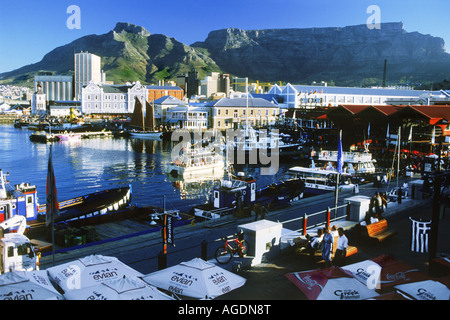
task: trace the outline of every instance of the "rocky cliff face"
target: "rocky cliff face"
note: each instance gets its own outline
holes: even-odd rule
[[[415,32],[409,33],[404,30],[402,23],[385,23],[378,29],[369,30],[366,25],[335,28],[286,29],[254,30],[249,31],[232,28],[212,31],[204,42],[192,44],[193,46],[206,48],[219,66],[226,72],[265,81],[287,81],[293,83],[301,83],[313,81],[333,81],[337,84],[359,84],[371,78],[381,79],[383,75],[384,59],[388,62],[387,78],[391,81],[409,80],[408,81],[443,78],[450,73],[450,57],[445,51],[443,39]]]

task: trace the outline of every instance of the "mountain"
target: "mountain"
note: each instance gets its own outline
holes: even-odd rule
[[[193,48],[165,35],[151,33],[142,27],[126,23],[118,23],[112,31],[102,35],[91,35],[80,38],[66,45],[57,48],[45,55],[41,61],[10,72],[0,74],[0,78],[12,82],[29,82],[33,83],[34,75],[40,72],[52,72],[63,75],[68,74],[73,74],[74,64],[74,53],[85,51],[98,55],[102,58],[102,69],[106,72],[107,80],[114,81],[120,83],[130,82],[139,80],[144,83],[155,83],[162,79],[175,79],[177,74],[186,73],[195,67],[203,77],[209,71],[221,71],[203,49]]]
[[[371,30],[365,25],[350,26],[341,28],[273,29],[263,30],[244,30],[233,28],[211,31],[204,42],[197,42],[191,46],[207,49],[220,68],[232,74],[265,81],[275,81],[279,80],[299,84],[314,81],[327,81],[342,85],[380,84],[383,77],[384,61],[387,60],[387,82],[415,82],[441,80],[450,75],[450,55],[446,53],[443,39],[415,32],[409,33],[404,30],[403,23],[398,23],[382,23],[380,29]]]
[[[450,77],[450,55],[446,53],[443,39],[414,32],[405,31],[403,23],[381,23],[381,28],[371,30],[365,25],[351,26],[340,28],[272,29],[260,30],[245,30],[230,28],[210,32],[205,41],[195,43],[189,46],[162,34],[152,34],[142,27],[126,23],[118,23],[112,31],[102,35],[89,35],[57,48],[45,55],[41,61],[10,72],[0,74],[0,82],[33,84],[34,75],[42,71],[60,74],[73,74],[73,53],[87,51],[102,57],[102,67],[108,79],[119,83],[130,82],[139,80],[144,83],[155,83],[161,79],[175,79],[178,74],[186,73],[193,68],[197,70],[201,79],[210,71],[225,72],[234,75],[267,82],[283,81],[298,84],[307,84],[313,81],[326,81],[331,84],[356,86],[373,85],[381,85],[385,59],[387,63],[387,83],[404,83],[437,82]]]

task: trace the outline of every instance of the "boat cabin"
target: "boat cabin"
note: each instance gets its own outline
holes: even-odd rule
[[[16,215],[20,215],[25,216],[28,221],[37,219],[38,211],[38,202],[36,186],[33,186],[28,183],[23,183],[15,186],[14,190],[7,190],[6,183],[6,177],[0,169],[0,223]]]
[[[240,172],[238,175],[229,180],[222,180],[220,186],[213,189],[212,200],[214,208],[238,208],[241,206],[248,206],[252,204],[256,201],[256,180],[251,177],[245,177],[244,173]]]

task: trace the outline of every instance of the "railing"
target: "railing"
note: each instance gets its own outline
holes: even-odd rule
[[[326,210],[322,210],[311,214],[305,214],[301,217],[296,218],[280,222],[279,223],[285,224],[297,221],[302,221],[302,228],[294,230],[282,235],[284,236],[297,233],[301,231],[303,235],[306,235],[308,229],[316,228],[322,225],[326,226],[330,226],[331,222],[332,222],[344,219],[349,220],[350,214],[350,203],[334,207],[330,210],[329,206]],[[308,225],[308,218],[314,217],[314,216],[324,215],[324,219],[317,223],[312,225]],[[344,208],[344,214],[338,215],[338,210]],[[335,217],[331,218],[331,211],[334,210],[334,216]]]

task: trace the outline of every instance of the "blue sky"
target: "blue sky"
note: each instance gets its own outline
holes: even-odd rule
[[[406,32],[418,32],[444,38],[448,52],[450,47],[450,30],[448,20],[450,1],[446,0],[289,0],[229,0],[225,1],[207,0],[164,0],[119,1],[113,0],[22,0],[12,1],[1,0],[0,23],[0,73],[13,70],[28,64],[39,62],[45,54],[57,47],[71,42],[76,39],[89,34],[104,34],[113,29],[117,22],[127,22],[142,26],[154,34],[161,33],[174,38],[188,45],[196,41],[203,41],[210,31],[230,27],[245,29],[333,27],[343,27],[349,25],[365,24],[371,14],[366,12],[369,5],[377,5],[380,9],[381,22],[403,22]],[[81,30],[67,28],[67,21],[71,15],[67,13],[67,9],[71,4],[80,7]]]

